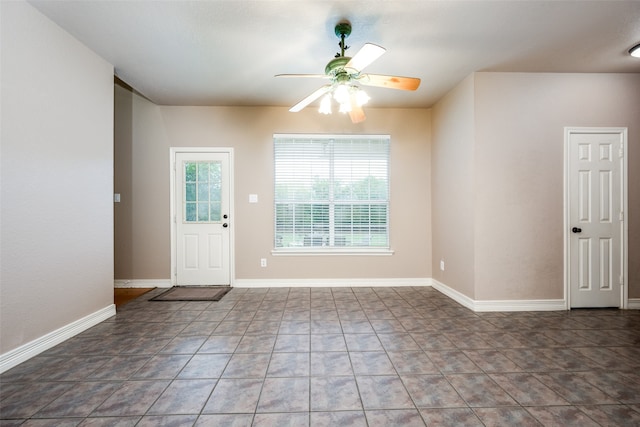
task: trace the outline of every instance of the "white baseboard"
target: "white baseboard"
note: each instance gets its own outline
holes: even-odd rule
[[[520,311],[566,311],[567,307],[564,300],[556,299],[546,299],[542,300],[500,300],[478,301],[474,301],[474,311],[479,312],[496,312],[503,311],[507,312]]]
[[[640,309],[640,298],[628,298],[627,307],[629,309]]]
[[[171,280],[169,279],[126,279],[124,280],[114,280],[114,288],[168,288],[172,287]]]
[[[351,278],[353,279],[236,279],[233,284],[234,287],[243,288],[282,287],[379,287],[384,287],[427,286],[431,286],[431,278],[406,278],[384,279],[377,278],[367,279]]]
[[[449,287],[435,279],[431,279],[432,281],[432,287],[444,294],[455,301],[459,303],[470,310],[474,310],[474,300],[456,290]]]
[[[34,340],[8,352],[0,355],[0,374],[31,358],[80,333],[115,315],[117,310],[113,304],[106,307]]]
[[[463,294],[432,278],[432,287],[436,289],[464,306],[476,312],[494,312],[503,311],[507,312],[520,311],[553,311],[566,310],[566,304],[564,300],[555,299],[535,300],[482,300],[480,301],[474,300]]]

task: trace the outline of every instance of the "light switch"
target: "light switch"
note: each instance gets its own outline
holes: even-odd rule
[[[258,203],[258,195],[256,194],[250,194],[249,197],[249,203]]]
[[[121,201],[121,197],[120,193],[115,193],[114,196],[114,201],[115,203],[119,203]]]

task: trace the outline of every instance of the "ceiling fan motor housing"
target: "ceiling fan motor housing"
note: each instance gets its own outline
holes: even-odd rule
[[[352,27],[349,21],[343,21],[338,23],[335,27],[335,33],[337,37],[341,38],[342,36],[347,37],[351,34]]]
[[[336,80],[349,80],[349,73],[344,69],[345,65],[352,59],[349,57],[342,56],[332,60],[326,65],[325,69],[325,73],[328,75],[335,76]]]

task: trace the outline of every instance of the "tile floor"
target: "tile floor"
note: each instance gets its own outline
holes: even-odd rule
[[[640,311],[582,310],[563,312],[473,313],[431,288],[402,288],[302,288],[234,289],[219,302],[148,302],[159,290],[154,290],[119,308],[116,316],[0,375],[0,426],[423,426],[640,426]]]

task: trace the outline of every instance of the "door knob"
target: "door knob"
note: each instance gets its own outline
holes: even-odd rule
[[[222,225],[225,229],[226,227],[227,229],[228,225],[227,223],[223,223]]]
[[[582,229],[577,227],[573,227],[572,230],[573,233],[581,233],[582,231]]]

